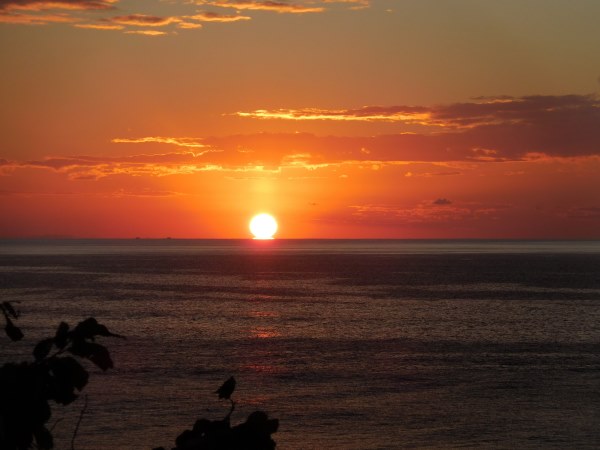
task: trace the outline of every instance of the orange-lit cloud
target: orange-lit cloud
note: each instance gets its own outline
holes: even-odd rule
[[[204,137],[177,137],[161,136],[139,137],[117,137],[112,140],[114,144],[143,146],[168,145],[195,151],[154,154],[149,153],[119,158],[79,157],[51,157],[35,161],[0,161],[0,173],[7,174],[26,167],[51,170],[68,174],[70,178],[85,177],[96,179],[118,174],[161,176],[176,174],[190,174],[205,171],[277,171],[295,169],[311,171],[347,167],[369,171],[404,164],[424,163],[447,165],[442,171],[408,169],[399,175],[404,179],[462,174],[463,169],[457,164],[503,163],[514,161],[550,164],[554,161],[575,162],[579,159],[597,162],[600,158],[600,108],[595,96],[538,96],[479,100],[475,102],[446,105],[430,108],[418,106],[402,109],[402,114],[429,114],[433,122],[443,121],[454,126],[432,133],[401,133],[371,136],[320,136],[308,133],[265,133]],[[348,115],[365,117],[365,108]],[[439,196],[438,206],[448,206],[439,204],[445,197]],[[152,30],[140,30],[146,32],[164,33]],[[335,176],[346,176],[342,171]]]
[[[424,171],[406,170],[398,175],[405,178],[462,176],[461,164],[474,164],[516,161],[546,164],[555,161],[570,164],[581,160],[596,164],[600,161],[600,152],[596,149],[586,149],[581,143],[573,142],[573,146],[547,146],[544,154],[529,154],[525,148],[513,147],[516,141],[510,140],[510,146],[503,148],[503,142],[499,142],[496,157],[481,158],[469,142],[474,138],[470,130],[463,133],[446,133],[434,135],[394,135],[363,137],[316,136],[311,134],[295,133],[239,135],[198,139],[161,137],[129,138],[113,139],[114,143],[143,145],[162,144],[203,150],[113,157],[76,156],[50,157],[38,160],[20,161],[0,160],[0,174],[6,175],[25,168],[44,169],[66,174],[72,179],[97,179],[115,175],[148,176],[158,177],[187,174],[209,171],[276,171],[298,169],[308,171],[351,168],[355,170],[375,172],[387,167],[412,164],[436,164],[447,168],[436,171]],[[444,197],[439,197],[432,203],[437,206],[455,205]],[[590,137],[585,136],[579,141],[584,141]]]
[[[207,145],[202,144],[199,138],[175,137],[144,137],[142,138],[115,138],[110,142],[117,143],[132,143],[136,144],[149,143],[157,143],[170,144],[182,147],[199,148],[203,148]]]
[[[121,25],[101,24],[75,24],[74,26],[78,28],[86,29],[103,30],[121,30],[125,28],[125,27]]]
[[[376,121],[393,122],[463,129],[499,125],[540,123],[544,121],[560,123],[567,117],[571,120],[575,118],[582,123],[597,123],[600,116],[600,102],[596,95],[567,95],[563,96],[541,96],[480,98],[473,102],[429,107],[419,106],[371,106],[355,109],[328,110],[315,108],[267,110],[257,110],[249,112],[236,112],[236,116],[262,119],[355,121]]]
[[[200,0],[195,3],[199,5],[207,5],[225,8],[230,8],[238,10],[269,11],[280,13],[297,13],[295,14],[322,12],[325,8],[318,6],[313,6],[296,3],[290,3],[279,1],[244,1],[234,0],[230,1],[226,0],[220,0],[208,1]]]
[[[105,20],[108,22],[121,25],[125,25],[145,27],[149,26],[152,27],[162,27],[181,20],[175,17],[161,17],[142,14],[130,14],[132,15],[120,16],[116,16]]]
[[[160,142],[183,146],[204,146],[221,151],[219,164],[256,164],[279,165],[291,155],[303,155],[303,162],[308,165],[335,164],[350,161],[378,161],[383,163],[421,161],[428,162],[490,162],[595,156],[600,155],[600,109],[594,96],[560,96],[556,97],[529,97],[517,100],[450,105],[434,108],[415,107],[411,110],[404,109],[404,114],[430,114],[433,122],[445,121],[448,126],[434,133],[401,133],[373,136],[318,136],[307,133],[267,133],[214,137],[183,141],[172,138],[135,138],[135,142]],[[114,142],[134,142],[129,139]]]
[[[422,224],[443,224],[447,225],[457,222],[479,221],[483,219],[494,220],[498,214],[511,209],[512,205],[502,204],[490,204],[467,202],[459,205],[439,204],[430,201],[413,204],[400,204],[396,205],[380,204],[374,204],[352,205],[348,207],[352,219],[358,223],[396,226]]]
[[[183,29],[197,29],[202,28],[202,24],[182,21],[177,24],[177,27]]]
[[[195,215],[217,215],[228,209],[245,211],[266,200],[298,216],[295,237],[352,237],[369,236],[408,237],[541,236],[549,236],[559,230],[566,236],[596,236],[600,207],[594,188],[600,166],[600,155],[582,156],[526,156],[517,161],[482,162],[464,155],[462,160],[444,159],[444,151],[432,152],[428,160],[416,149],[402,141],[404,135],[371,137],[338,137],[291,133],[261,134],[198,138],[123,138],[115,140],[114,148],[144,150],[135,155],[91,156],[53,156],[28,160],[0,159],[0,205],[17,210],[26,202],[33,212],[47,204],[60,213],[66,211],[75,219],[92,201],[95,209],[103,204],[93,223],[105,223],[98,217],[109,217],[116,207],[110,200],[124,202],[115,218],[115,235],[147,233],[154,236],[157,231],[127,231],[117,225],[157,214],[167,206],[192,211],[184,224]],[[37,234],[49,231],[27,219],[27,230],[5,224],[0,229],[5,235]],[[215,236],[226,237],[236,233],[219,224]],[[69,232],[76,235],[91,233],[91,228],[71,228]],[[178,222],[167,216],[164,229],[175,229]],[[146,151],[157,146],[172,147],[174,151],[154,152]],[[56,215],[57,230],[66,229],[60,215]],[[309,234],[307,221],[312,221],[316,234]],[[183,152],[180,144],[195,146]],[[572,230],[564,227],[571,222],[575,223]],[[463,133],[443,133],[445,137]]]
[[[19,169],[41,169],[50,170],[65,174],[71,179],[98,179],[115,175],[144,176],[159,177],[177,174],[187,174],[216,169],[210,164],[199,158],[205,153],[180,152],[178,153],[156,154],[110,157],[76,156],[68,157],[50,157],[39,160],[33,160],[21,162],[14,162],[6,161],[0,167],[4,169],[4,173],[13,172]]]
[[[408,107],[392,107],[388,108],[380,107],[365,107],[365,108],[353,110],[326,110],[314,108],[308,108],[295,110],[289,109],[265,110],[257,110],[249,112],[238,112],[233,114],[237,116],[259,119],[307,120],[357,121],[373,121],[396,122],[424,124],[429,124],[430,114],[422,108]]]
[[[69,14],[35,14],[40,12],[53,10],[74,12],[75,11],[102,10],[111,10],[119,0],[2,0],[0,3],[0,23],[6,23],[28,25],[40,25],[52,23],[64,23],[75,22],[79,20],[78,18]]]
[[[109,30],[110,29],[122,29],[125,27],[166,27],[175,23],[179,29],[197,29],[202,27],[201,22],[216,22],[225,23],[250,20],[250,16],[223,14],[208,12],[202,12],[194,15],[186,16],[169,16],[165,17],[142,14],[133,14],[121,16],[116,16],[102,19],[102,24],[98,25],[92,24],[79,25],[80,28],[88,28]],[[168,34],[165,32],[159,32],[148,30],[141,31],[134,30],[125,32],[128,34],[140,34],[154,36],[158,36]]]
[[[230,23],[252,20],[249,15],[235,14],[224,14],[212,11],[197,11],[192,14],[175,15],[162,17],[151,14],[147,14],[143,11],[115,16],[94,17],[94,21],[90,23],[90,17],[85,15],[86,11],[113,11],[121,0],[5,0],[0,2],[0,23],[31,25],[40,25],[52,23],[77,23],[76,28],[100,30],[122,30],[128,27],[164,27],[172,25],[180,29],[200,29],[203,22]],[[344,0],[300,1],[292,3],[284,1],[255,1],[199,0],[181,3],[191,5],[199,5],[247,11],[268,11],[297,14],[308,13],[316,13],[326,11],[322,4],[338,4],[345,5],[351,9],[362,9],[370,5],[369,0]],[[126,34],[141,34],[155,36],[167,34],[157,32],[132,30]],[[44,11],[64,11],[60,14],[38,14]],[[139,4],[137,8],[144,8],[147,4]],[[121,3],[123,8],[129,5]]]
[[[66,23],[75,22],[77,19],[64,14],[44,14],[36,15],[13,13],[6,14],[0,11],[0,23],[16,24],[21,25],[42,25],[52,23]]]
[[[415,161],[503,161],[513,159],[534,158],[538,155],[554,157],[566,157],[598,155],[600,147],[600,103],[595,95],[567,95],[563,96],[532,96],[519,98],[483,99],[470,103],[462,103],[432,107],[373,107],[351,110],[316,113],[312,110],[298,110],[285,116],[276,113],[273,117],[295,120],[371,120],[375,117],[391,118],[403,116],[399,123],[412,123],[416,120],[433,127],[436,132],[395,134],[371,137],[339,138],[315,138],[311,144],[303,142],[301,147],[321,150],[326,140],[329,156],[336,154],[350,156],[357,159],[364,159],[366,154],[369,159]],[[290,142],[300,142],[310,139],[300,134],[297,138],[290,138]],[[246,116],[265,118],[264,113]]]
[[[125,31],[125,34],[133,34],[149,36],[163,36],[168,34],[167,32],[154,30],[132,30],[130,31]]]
[[[233,22],[250,20],[252,17],[242,15],[232,14],[221,14],[213,12],[201,12],[194,15],[189,16],[185,16],[185,20],[186,19],[202,22]]]
[[[57,9],[68,10],[95,10],[112,9],[119,0],[2,0],[0,3],[0,11],[41,11]]]

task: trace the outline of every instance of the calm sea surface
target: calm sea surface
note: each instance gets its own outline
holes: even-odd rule
[[[103,374],[92,366],[87,408],[76,441],[77,450],[148,449],[158,445],[173,446],[175,437],[198,418],[222,419],[229,407],[212,393],[231,374],[239,381],[233,398],[239,403],[232,422],[243,421],[248,413],[259,408],[280,419],[280,431],[273,435],[280,449],[380,449],[429,448],[582,449],[600,448],[600,242],[496,241],[199,241],[195,240],[19,241],[0,241],[0,299],[16,302],[23,315],[18,322],[27,336],[22,344],[0,340],[0,364],[15,357],[30,358],[33,343],[52,335],[61,319],[73,324],[92,315],[128,340],[103,339],[115,360],[115,368]],[[80,399],[68,407],[54,407],[52,421],[58,449],[68,448],[84,400]]]

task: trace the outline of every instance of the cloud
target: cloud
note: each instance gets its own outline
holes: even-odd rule
[[[137,144],[142,143],[157,143],[170,144],[182,147],[199,148],[203,148],[207,146],[202,144],[199,138],[179,137],[144,137],[142,138],[115,138],[110,142],[117,143],[133,143]]]
[[[125,27],[121,25],[101,24],[75,24],[74,27],[85,29],[104,30],[121,30],[125,28]]]
[[[100,10],[113,9],[118,0],[2,0],[0,3],[0,11],[30,11],[63,10]]]
[[[120,0],[0,0],[0,23],[28,25],[41,25],[53,23],[77,23],[76,28],[99,30],[124,30],[129,34],[139,34],[156,36],[167,34],[147,30],[141,31],[126,29],[130,27],[165,27],[170,25],[182,29],[200,29],[203,22],[224,23],[242,22],[251,20],[252,16],[238,13],[227,14],[211,11],[198,11],[180,15],[162,17],[150,14],[143,10],[135,13],[116,16],[94,17],[94,21],[90,23],[90,17],[85,13],[93,10],[96,14],[103,11],[108,12],[115,10]],[[370,0],[300,0],[295,2],[268,0],[264,1],[240,0],[188,0],[180,2],[190,8],[200,5],[216,8],[233,9],[250,13],[264,11],[296,14],[324,12],[326,8],[322,5],[333,5],[338,4],[351,9],[363,9],[370,5]],[[148,2],[139,2],[136,8],[147,8]],[[52,14],[39,14],[46,11],[57,11]],[[131,6],[127,3],[122,6]]]
[[[256,1],[220,0],[206,1],[202,0],[195,3],[199,5],[207,5],[225,8],[229,8],[239,10],[264,11],[270,11],[280,13],[296,13],[296,14],[321,12],[325,9],[320,6],[316,6],[304,5],[296,3],[291,3],[280,1]]]
[[[234,14],[221,14],[213,12],[201,12],[194,15],[189,16],[185,16],[185,20],[186,19],[202,22],[233,22],[250,20],[252,17],[242,15]]]
[[[123,33],[128,34],[133,34],[149,36],[163,36],[168,34],[168,33],[164,31],[150,30],[132,30],[130,31],[126,31]]]
[[[371,136],[319,136],[307,133],[265,133],[197,138],[151,137],[116,139],[112,142],[141,144],[160,143],[183,147],[216,150],[220,151],[218,164],[233,165],[258,164],[268,166],[280,166],[288,162],[314,167],[325,164],[361,163],[381,165],[414,162],[491,162],[544,160],[550,158],[600,157],[600,117],[596,120],[592,117],[599,114],[591,107],[585,109],[585,115],[575,107],[571,118],[568,111],[554,111],[542,114],[542,118],[531,117],[525,121],[455,130],[444,130],[433,133],[406,133]],[[451,175],[461,174],[452,170],[439,173],[435,172],[424,174],[410,173],[415,176]],[[561,114],[560,121],[548,120],[545,114]]]
[[[360,109],[348,110],[327,110],[315,108],[310,108],[294,110],[290,109],[264,110],[257,110],[249,112],[237,112],[233,114],[240,117],[246,117],[258,119],[310,120],[354,121],[361,121],[372,122],[376,121],[427,124],[430,119],[430,114],[424,107],[418,107],[401,106],[388,108],[380,107],[365,107]]]
[[[202,24],[189,22],[179,22],[177,26],[178,28],[185,29],[197,29],[202,28]]]
[[[363,224],[390,225],[426,224],[440,223],[445,224],[453,222],[462,222],[472,220],[477,220],[483,218],[492,218],[500,211],[508,209],[506,205],[488,205],[476,203],[459,206],[449,206],[445,208],[431,208],[430,204],[424,203],[419,204],[405,205],[371,204],[353,205],[348,207],[354,220]]]
[[[466,160],[477,161],[502,161],[527,158],[536,154],[554,157],[571,157],[600,155],[600,103],[596,95],[565,95],[561,96],[532,96],[516,98],[506,97],[479,99],[473,102],[427,107],[417,106],[372,107],[344,110],[327,110],[313,109],[268,111],[258,110],[251,113],[236,113],[240,116],[267,119],[272,118],[292,120],[337,120],[364,121],[381,120],[406,124],[419,124],[429,126],[431,131],[419,133],[394,134],[369,138],[345,139],[345,150],[358,158],[363,159],[356,151],[361,148],[369,150],[369,159],[389,160],[452,161]],[[332,148],[336,149],[344,138],[332,138],[335,142]]]
[[[263,133],[222,136],[190,137],[151,136],[147,137],[116,137],[112,142],[116,144],[141,146],[146,150],[156,145],[167,145],[188,151],[155,154],[151,152],[116,158],[99,158],[84,156],[50,157],[35,161],[4,161],[0,163],[1,173],[5,175],[24,168],[52,170],[68,174],[69,178],[79,177],[98,178],[119,174],[160,176],[195,173],[205,171],[275,172],[283,170],[297,170],[318,171],[325,169],[339,169],[338,176],[344,176],[343,167],[363,171],[384,170],[388,167],[413,164],[411,168],[401,169],[403,177],[421,177],[461,175],[457,171],[466,164],[496,163],[516,161],[545,164],[549,162],[595,164],[600,162],[600,109],[594,96],[572,96],[543,97],[536,96],[519,99],[500,99],[483,103],[461,104],[437,107],[435,117],[440,117],[444,111],[444,120],[459,121],[466,117],[492,117],[495,122],[424,133],[404,133],[370,136],[320,136],[308,133]],[[433,164],[447,168],[437,172],[428,167],[424,173],[414,167],[415,163]],[[440,206],[450,207],[449,199],[439,198],[433,204]],[[156,30],[140,30],[136,33],[166,34]],[[423,107],[402,111],[422,114]]]
[[[429,107],[423,106],[368,106],[356,109],[347,109],[329,110],[316,108],[267,110],[261,109],[248,112],[237,112],[233,115],[259,119],[355,121],[373,121],[394,122],[406,124],[417,124],[435,127],[458,129],[465,129],[497,125],[526,124],[538,123],[542,121],[560,121],[566,116],[572,117],[577,114],[579,120],[596,121],[600,118],[600,102],[596,95],[566,95],[562,96],[540,96],[479,98],[472,102]]]
[[[39,160],[33,160],[21,162],[11,162],[5,167],[12,170],[21,169],[33,169],[50,170],[65,174],[72,180],[98,179],[113,175],[146,176],[159,177],[178,174],[189,174],[214,169],[214,166],[203,161],[201,157],[204,153],[198,154],[191,152],[179,152],[177,153],[155,154],[142,154],[129,156],[111,157],[102,157],[82,156],[50,157]]]
[[[150,197],[155,198],[159,197],[163,198],[170,197],[176,197],[184,194],[178,192],[165,190],[159,190],[147,188],[133,190],[129,189],[120,189],[111,193],[110,196],[118,198],[129,197]]]
[[[42,25],[50,23],[68,23],[77,21],[78,20],[68,15],[60,14],[44,14],[40,15],[20,14],[10,13],[6,14],[0,11],[0,23],[16,24],[21,25]]]
[[[166,17],[142,14],[132,14],[101,19],[102,23],[98,25],[92,24],[88,24],[76,25],[80,28],[103,29],[101,30],[123,29],[126,27],[154,27],[152,28],[166,27],[175,23],[179,29],[197,29],[202,27],[202,24],[197,22],[219,22],[223,23],[250,20],[249,16],[223,14],[208,12],[202,12],[194,15],[184,16],[166,16]],[[149,30],[137,31],[139,30],[127,30],[125,34],[139,34],[153,36],[159,36],[167,34],[166,32],[160,32]]]
[[[123,25],[146,27],[148,26],[153,27],[163,27],[180,21],[180,19],[175,17],[163,17],[140,14],[130,14],[132,15],[120,16],[116,16],[104,20],[107,22]]]
[[[0,0],[0,23],[5,23],[27,25],[41,25],[51,23],[66,23],[79,21],[79,19],[70,13],[78,11],[101,10],[113,10],[114,4],[120,0]],[[44,11],[65,11],[69,13],[51,14],[36,14]]]
[[[450,205],[452,202],[449,200],[445,198],[439,198],[434,201],[433,200],[433,205],[442,206],[446,205]]]

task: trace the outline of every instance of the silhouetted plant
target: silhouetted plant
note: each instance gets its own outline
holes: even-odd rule
[[[231,398],[236,385],[235,377],[230,377],[215,393],[222,399],[230,400],[231,408],[227,415],[221,420],[198,419],[191,430],[186,430],[176,438],[174,450],[275,450],[276,444],[271,435],[277,431],[279,424],[278,419],[269,419],[267,414],[262,411],[256,411],[250,414],[245,422],[231,428],[230,419],[236,404]],[[153,450],[165,450],[163,446]]]
[[[33,349],[34,362],[6,363],[0,369],[0,448],[4,450],[26,450],[35,443],[39,449],[52,449],[54,445],[51,431],[45,427],[51,416],[50,400],[63,405],[71,404],[88,382],[89,374],[76,358],[89,360],[103,371],[113,367],[113,362],[107,349],[102,345],[94,342],[96,337],[123,337],[111,332],[94,318],[88,318],[72,329],[65,322],[61,322],[54,336],[40,341]],[[12,341],[20,340],[23,336],[22,331],[10,319],[17,319],[19,315],[9,302],[2,302],[0,308],[6,320],[5,332]]]
[[[0,308],[5,318],[5,331],[8,337],[13,341],[17,341],[21,340],[24,336],[20,328],[16,327],[10,318],[18,319],[19,315],[18,311],[14,309],[11,303],[5,301],[0,304]]]

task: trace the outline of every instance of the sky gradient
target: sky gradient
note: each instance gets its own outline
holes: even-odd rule
[[[0,0],[0,121],[0,237],[102,237],[247,238],[249,219],[258,212],[272,213],[279,221],[278,238],[600,238],[600,26],[600,3],[595,0],[440,0],[296,0],[292,1],[160,0]]]

